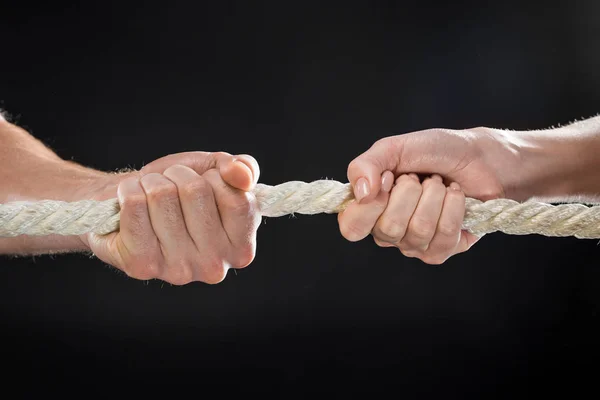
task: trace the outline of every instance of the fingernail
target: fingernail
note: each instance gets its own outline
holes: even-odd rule
[[[250,169],[247,164],[242,161],[238,159],[234,159],[234,163],[238,163],[237,164],[242,166],[249,170],[250,170]]]
[[[449,187],[451,187],[449,188],[455,191],[460,191],[461,189],[460,185],[458,183],[454,182],[452,182]]]
[[[364,198],[369,195],[370,191],[367,179],[363,177],[362,177],[357,180],[357,181],[355,185],[355,196],[357,201],[359,202]]]
[[[241,166],[250,173],[250,174],[253,180],[254,179],[253,172],[252,174],[252,169],[244,162],[234,157],[232,161],[232,165],[237,165]]]
[[[443,180],[441,176],[437,174],[433,174],[431,177],[431,179],[438,180],[436,181],[442,182]]]
[[[381,182],[382,190],[387,193],[388,191],[389,193],[391,189],[393,184],[394,179],[394,175],[391,171],[387,171],[383,174]]]

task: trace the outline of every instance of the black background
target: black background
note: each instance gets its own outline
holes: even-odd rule
[[[521,130],[542,128],[596,115],[600,98],[600,2],[590,1],[510,4],[503,2],[239,2],[141,3],[17,2],[0,7],[0,104],[23,126],[65,158],[107,171],[129,166],[137,168],[168,153],[197,150],[252,154],[260,163],[262,184],[328,178],[346,182],[346,165],[379,138],[432,127],[463,128],[486,126]],[[402,256],[397,250],[378,248],[370,238],[352,244],[340,236],[335,215],[266,218],[259,230],[256,261],[214,286],[197,283],[181,287],[129,279],[113,268],[82,255],[0,258],[1,361],[6,369],[0,376],[4,388],[17,388],[20,395],[35,391],[65,393],[82,387],[81,396],[109,387],[115,397],[122,392],[115,385],[131,383],[138,393],[162,384],[200,396],[261,391],[287,398],[314,391],[347,396],[362,390],[406,398],[486,398],[592,388],[600,354],[598,241],[490,234],[469,251],[436,268]]]

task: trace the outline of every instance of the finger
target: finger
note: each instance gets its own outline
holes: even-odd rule
[[[256,247],[256,233],[261,221],[261,216],[258,211],[258,206],[253,193],[237,189],[227,184],[222,178],[219,172],[215,170],[209,170],[203,176],[210,184],[214,192],[222,224],[232,246],[230,257],[230,262],[234,268],[242,268],[250,264],[254,258]]]
[[[223,258],[229,250],[230,244],[219,214],[214,191],[209,181],[203,176],[198,175],[195,171],[188,167],[180,165],[176,165],[167,169],[164,175],[174,182],[177,187],[183,216],[187,229],[187,233],[191,238],[197,250],[195,255],[189,256],[189,261],[191,273],[191,280],[214,284],[221,282],[226,277],[230,264]],[[212,170],[217,174],[216,170]]]
[[[258,181],[260,173],[258,162],[251,155],[237,155],[230,160],[221,164],[219,168],[219,171],[225,182],[234,187],[246,191],[250,191]]]
[[[177,187],[171,180],[161,174],[153,173],[145,175],[141,178],[140,182],[147,198],[149,215],[152,228],[159,240],[164,256],[168,259],[177,258],[177,254],[184,254],[185,249],[189,248],[191,240],[188,234],[179,199]]]
[[[446,188],[446,193],[436,231],[427,250],[426,255],[431,264],[441,264],[454,254],[461,237],[461,229],[465,211],[465,197],[458,184],[455,181]]]
[[[197,173],[201,175],[208,170],[214,168],[218,168],[223,164],[230,162],[234,158],[231,154],[224,152],[208,152],[197,151],[193,152],[186,152],[171,154],[158,159],[143,167],[140,171],[143,175],[154,173],[162,174],[169,167],[177,164],[186,166],[192,169]]]
[[[379,218],[373,230],[373,235],[381,241],[396,244],[402,240],[406,232],[410,220],[416,208],[422,193],[422,187],[416,174],[407,175],[403,174],[396,180],[396,184],[392,190],[389,201],[385,210]]]
[[[366,204],[372,201],[379,194],[381,187],[380,178],[384,171],[389,170],[394,171],[400,154],[396,152],[397,149],[391,147],[383,154],[381,150],[381,146],[377,142],[365,152],[360,155],[350,162],[347,171],[348,179],[353,189],[356,202]]]
[[[146,196],[138,177],[130,177],[120,182],[117,191],[117,196],[120,207],[120,224],[119,231],[102,236],[91,233],[87,236],[90,247],[98,258],[140,279],[149,279],[160,275],[163,262],[163,258],[160,252],[157,238],[151,224]],[[127,266],[132,267],[140,266],[139,271],[127,271]],[[138,258],[135,263],[129,262],[134,258]]]
[[[389,191],[382,190],[375,199],[376,200],[368,204],[361,204],[357,202],[353,202],[343,211],[338,214],[338,222],[341,234],[345,238],[350,241],[355,242],[363,239],[371,233],[375,224],[380,216],[384,211],[389,199]],[[378,179],[381,180],[387,189],[391,188],[391,180],[389,174],[385,174]]]
[[[422,185],[423,191],[420,198],[414,213],[409,221],[408,228],[405,235],[398,245],[401,250],[412,250],[425,251],[427,248],[435,233],[442,208],[446,192],[446,188],[439,175],[434,175],[430,178],[425,179]]]
[[[448,141],[436,140],[440,133],[449,134],[450,130],[431,129],[383,138],[374,143],[369,149],[350,162],[347,173],[348,179],[354,190],[356,197],[364,196],[360,201],[366,203],[372,201],[379,191],[380,187],[378,177],[386,170],[392,171],[395,176],[412,172],[419,173],[447,175],[456,168],[456,160],[451,157],[436,156],[446,154],[464,154],[464,148],[457,147],[462,145],[461,141],[451,144],[452,148],[448,148]],[[360,181],[361,177],[365,181]]]
[[[187,230],[201,256],[226,250],[227,246],[222,245],[229,242],[221,221],[215,201],[213,190],[209,182],[203,177],[187,166],[175,165],[166,169],[163,175],[172,181],[177,187],[183,217]]]
[[[394,244],[384,241],[381,240],[374,236],[373,235],[374,242],[380,247],[385,247],[383,248],[391,247],[395,247]]]

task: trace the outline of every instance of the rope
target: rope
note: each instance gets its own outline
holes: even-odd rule
[[[591,206],[573,203],[555,205],[532,201],[520,203],[509,199],[497,199],[484,202],[467,197],[463,228],[477,235],[499,232],[515,235],[538,234],[546,236],[572,236],[582,239],[600,239],[600,206]],[[45,200],[33,202],[22,201],[0,204],[0,237],[15,237],[21,235],[79,235],[89,232],[94,232],[101,235],[119,230],[119,204],[116,198],[103,201],[87,200],[72,202]],[[253,190],[262,216],[275,217],[297,213],[301,214],[338,213],[344,210],[354,199],[350,184],[329,180],[318,180],[309,183],[298,181],[292,181],[273,186],[257,184]]]

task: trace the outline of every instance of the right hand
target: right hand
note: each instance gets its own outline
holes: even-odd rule
[[[90,233],[81,236],[82,240],[98,258],[120,269],[133,278],[144,280],[157,278],[175,285],[182,285],[197,281],[215,285],[222,281],[230,268],[244,268],[254,260],[256,247],[256,233],[261,220],[255,198],[251,191],[259,177],[259,167],[255,159],[247,155],[233,156],[227,153],[190,152],[170,155],[159,159],[145,166],[140,170],[117,176],[118,182],[109,184],[100,194],[94,197],[99,200],[117,197],[120,205],[120,230],[103,236]]]
[[[352,161],[348,168],[348,178],[353,187],[356,200],[337,216],[342,236],[351,241],[358,241],[372,234],[377,244],[383,247],[397,247],[407,257],[416,257],[429,264],[440,264],[453,255],[468,250],[479,238],[461,229],[465,206],[464,195],[485,201],[496,198],[520,195],[513,184],[519,175],[520,162],[515,139],[507,132],[484,128],[465,130],[432,129],[384,138],[374,143],[372,147]],[[427,179],[421,186],[415,174],[436,175],[440,181]],[[450,186],[453,182],[461,188],[459,192],[448,192],[444,186]]]

